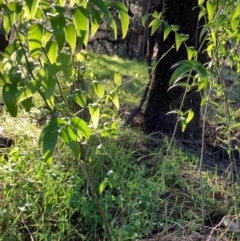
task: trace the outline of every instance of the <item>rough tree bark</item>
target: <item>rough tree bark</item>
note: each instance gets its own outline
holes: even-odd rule
[[[173,114],[165,115],[170,111],[179,108],[181,101],[176,102],[177,98],[180,100],[184,92],[184,88],[174,88],[168,91],[169,85],[169,81],[174,70],[170,69],[174,64],[179,61],[187,58],[187,52],[183,44],[178,51],[171,47],[175,46],[175,36],[172,31],[164,42],[163,39],[163,31],[161,31],[158,41],[158,47],[157,62],[170,48],[171,50],[159,63],[156,67],[149,95],[144,118],[144,127],[146,133],[156,132],[160,132],[168,134],[172,134],[177,120],[177,115]],[[199,48],[199,37],[197,33],[199,32],[198,23],[198,15],[199,11],[198,4],[198,0],[183,0],[179,1],[171,0],[159,0],[159,4],[163,2],[163,10],[162,8],[163,18],[171,25],[179,25],[180,27],[179,32],[185,34],[189,34],[190,36],[186,43],[189,46],[195,46],[195,48]],[[185,137],[193,133],[199,125],[200,113],[200,104],[201,98],[199,93],[193,90],[188,93],[188,100],[185,105],[188,109],[192,108],[194,112],[194,119],[188,124],[184,134]],[[182,135],[180,130],[178,130],[177,134]]]

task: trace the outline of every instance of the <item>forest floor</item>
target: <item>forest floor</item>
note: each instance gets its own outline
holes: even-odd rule
[[[131,110],[139,101],[148,81],[145,62],[132,61],[116,57],[90,54],[88,61],[95,73],[97,79],[102,81],[105,88],[111,88],[114,72],[118,71],[122,75],[123,83],[119,91],[120,111],[114,110],[113,114],[100,123],[100,128],[92,136],[89,143],[91,177],[97,190],[104,184],[104,190],[98,192],[98,199],[112,228],[115,239],[121,241],[129,240],[154,241],[178,241],[183,240],[196,241],[217,240],[228,241],[239,240],[240,194],[239,178],[240,164],[238,148],[239,132],[237,126],[240,115],[238,108],[240,101],[238,80],[228,85],[229,108],[230,118],[234,124],[230,135],[226,127],[226,115],[223,111],[225,107],[220,86],[216,86],[209,108],[204,140],[206,145],[204,152],[202,172],[200,174],[200,154],[202,143],[201,137],[187,140],[175,140],[170,147],[170,137],[164,136],[145,135],[142,130],[143,120],[143,112],[139,113],[133,120],[130,126],[125,126],[124,122]],[[1,148],[0,161],[0,240],[60,240],[79,241],[106,240],[103,223],[90,192],[88,182],[79,163],[74,160],[70,151],[59,142],[55,151],[53,163],[50,169],[44,162],[38,140],[44,125],[38,121],[46,114],[41,102],[37,99],[29,114],[21,110],[17,118],[10,117],[4,107],[0,107],[0,135],[14,140],[14,145],[8,148]],[[226,72],[226,81],[236,74]],[[114,130],[106,129],[110,124],[114,123]]]

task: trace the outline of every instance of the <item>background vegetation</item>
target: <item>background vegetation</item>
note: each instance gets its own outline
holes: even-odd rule
[[[239,166],[238,162],[239,92],[238,31],[239,15],[237,10],[227,17],[233,19],[232,28],[236,23],[235,40],[226,61],[219,57],[221,63],[220,72],[222,77],[220,81],[212,84],[208,111],[205,120],[208,124],[205,132],[206,148],[203,159],[203,166],[200,173],[200,162],[201,140],[172,140],[166,136],[147,135],[142,133],[143,118],[142,113],[135,117],[130,126],[125,126],[125,120],[133,106],[137,104],[148,82],[148,68],[144,61],[129,59],[90,52],[81,48],[89,42],[86,37],[89,33],[88,18],[97,31],[103,16],[112,28],[114,34],[120,33],[125,37],[128,27],[128,10],[119,2],[92,1],[87,2],[83,1],[70,1],[69,6],[63,1],[53,1],[52,5],[44,1],[21,1],[1,2],[1,15],[5,37],[13,28],[14,33],[10,42],[1,55],[1,76],[0,83],[4,105],[0,110],[0,129],[1,133],[0,168],[0,240],[162,240],[238,240],[239,224]],[[112,16],[112,9],[119,12],[120,19],[116,26]],[[209,15],[218,9],[210,6],[206,11]],[[15,141],[8,146],[5,142],[6,138]],[[215,26],[210,25],[205,30],[210,32]],[[202,90],[208,92],[210,87],[206,84]],[[82,20],[81,24],[76,21],[80,16]],[[231,125],[226,124],[230,117]],[[226,14],[229,7],[226,3]],[[238,2],[236,9],[240,8]]]

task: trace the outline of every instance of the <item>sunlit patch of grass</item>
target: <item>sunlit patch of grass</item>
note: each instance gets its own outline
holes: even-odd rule
[[[90,52],[88,55],[88,60],[96,76],[96,79],[101,81],[107,86],[111,86],[114,80],[114,73],[117,72],[121,74],[122,80],[122,85],[120,88],[120,97],[121,105],[125,105],[129,107],[134,105],[139,102],[139,97],[143,91],[148,81],[148,70],[145,61],[141,61],[133,60],[126,59],[115,56],[102,55],[94,54]]]

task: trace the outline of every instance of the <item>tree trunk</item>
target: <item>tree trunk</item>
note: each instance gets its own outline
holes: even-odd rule
[[[163,41],[163,31],[162,29],[158,41],[158,47],[157,62],[160,60],[155,70],[153,81],[149,95],[144,117],[145,119],[144,127],[146,133],[156,132],[160,132],[168,134],[172,134],[177,120],[177,115],[173,114],[165,115],[172,110],[179,109],[184,89],[181,87],[174,88],[168,91],[169,85],[169,81],[173,72],[171,68],[176,62],[187,58],[187,51],[183,43],[178,51],[171,47],[175,46],[175,36],[174,31],[170,33],[165,41]],[[187,34],[191,35],[186,42],[187,46],[193,46],[197,49],[199,44],[198,27],[198,17],[199,9],[197,8],[198,4],[198,0],[183,0],[179,1],[173,0],[165,0],[163,3],[163,18],[167,21],[169,25],[180,25],[179,33]],[[201,98],[199,93],[193,90],[187,94],[187,101],[184,102],[184,107],[183,111],[191,108],[194,112],[194,117],[190,123],[189,122],[184,133],[184,136],[192,135],[199,125],[200,113],[200,104]],[[171,50],[161,61],[160,59],[170,48]],[[178,129],[177,135],[182,135],[179,127]],[[158,1],[162,4],[162,0]]]

